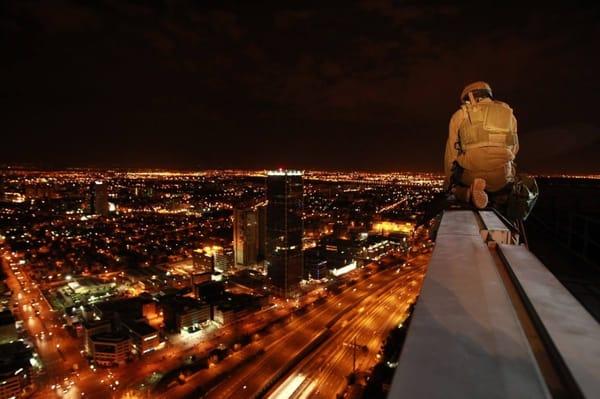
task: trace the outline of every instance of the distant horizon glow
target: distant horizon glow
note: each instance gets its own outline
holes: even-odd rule
[[[267,176],[301,176],[305,173],[302,171],[296,170],[292,170],[281,169],[277,170],[266,171]]]

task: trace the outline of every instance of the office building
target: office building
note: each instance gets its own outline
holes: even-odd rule
[[[92,320],[83,322],[84,349],[87,355],[91,357],[93,353],[92,337],[98,334],[110,332],[112,330],[111,321],[107,319],[103,320]]]
[[[91,194],[90,209],[90,213],[95,215],[108,216],[109,212],[108,193],[108,188],[106,182],[100,181],[94,181],[91,186]]]
[[[259,219],[258,210],[251,207],[241,207],[234,209],[233,217],[233,237],[234,259],[234,266],[237,268],[245,268],[256,264],[258,258],[259,244]]]
[[[91,356],[95,363],[102,366],[110,366],[123,364],[131,355],[132,343],[128,333],[124,331],[114,331],[112,332],[105,332],[94,335],[90,338]]]
[[[210,319],[210,307],[208,303],[187,297],[174,296],[176,297],[165,298],[162,305],[163,307],[164,323],[167,331],[178,332],[186,331],[190,332],[197,331],[203,323]]]
[[[304,251],[304,279],[312,279],[319,280],[329,276],[329,273],[327,265],[327,261],[322,248],[317,247],[315,248],[311,248]]]
[[[266,216],[267,212],[267,208],[266,203],[261,203],[256,206],[257,211],[258,215],[258,248],[257,259],[259,263],[265,262],[266,254],[266,223],[267,218]]]
[[[267,179],[267,195],[266,254],[267,272],[269,281],[274,288],[275,293],[284,297],[294,297],[298,292],[299,285],[303,275],[303,265],[302,246],[303,226],[302,216],[303,208],[303,181],[302,172],[294,171],[284,171],[280,170],[268,172]]]
[[[145,354],[158,348],[161,343],[160,336],[158,330],[144,322],[136,321],[125,321],[124,324],[127,330],[129,331],[132,343],[133,352],[140,356]]]
[[[339,269],[351,264],[356,257],[357,249],[356,243],[350,240],[343,239],[332,237],[327,237],[321,241],[322,252],[327,260],[327,265],[329,269]]]
[[[214,321],[222,325],[227,325],[238,321],[243,318],[253,314],[268,304],[268,296],[256,296],[245,294],[228,294],[226,298],[217,305],[214,312]]]
[[[213,253],[214,261],[214,270],[219,273],[226,273],[230,271],[234,263],[234,251],[233,247],[228,245],[228,246],[221,247]]]
[[[228,272],[231,268],[234,262],[234,249],[230,246],[224,246],[214,245],[193,250],[192,255],[193,266],[196,274],[201,273],[208,272],[212,273],[219,272],[219,273]]]

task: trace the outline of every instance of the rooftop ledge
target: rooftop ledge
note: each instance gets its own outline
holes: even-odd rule
[[[445,211],[437,235],[436,244],[420,296],[418,300],[392,383],[388,398],[526,398],[573,397],[600,398],[600,325],[526,247],[512,244],[516,241],[513,233],[493,211]]]

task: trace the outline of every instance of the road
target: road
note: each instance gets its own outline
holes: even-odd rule
[[[36,283],[32,282],[26,270],[9,252],[5,252],[2,257],[2,265],[8,277],[7,284],[13,293],[12,298],[12,309],[17,319],[23,320],[23,327],[27,333],[25,338],[33,344],[43,367],[40,375],[35,378],[38,383],[38,389],[34,396],[42,398],[57,396],[68,398],[75,398],[80,396],[74,384],[79,377],[73,372],[73,364],[81,365],[82,361],[78,345],[71,343],[75,340],[62,326],[62,322],[49,306]],[[55,389],[50,388],[54,385]]]
[[[406,284],[398,281],[397,268],[390,268],[360,281],[354,286],[335,296],[330,297],[326,303],[293,320],[273,335],[263,339],[266,353],[255,361],[240,368],[230,373],[226,381],[220,384],[207,395],[208,398],[228,398],[253,397],[287,365],[295,356],[330,324],[338,319],[340,315],[347,314],[358,308],[370,298],[376,298],[379,294],[383,295],[393,286]],[[179,397],[178,394],[171,397]]]
[[[404,268],[398,270],[397,278],[384,293],[366,298],[358,307],[332,327],[334,335],[290,372],[287,378],[266,397],[275,399],[288,398],[334,398],[344,390],[355,363],[357,372],[367,372],[379,361],[378,353],[389,331],[396,327],[406,319],[409,306],[414,302],[420,290],[429,256],[420,255]]]
[[[236,325],[218,328],[214,325],[193,334],[184,333],[172,336],[165,349],[147,354],[142,358],[116,368],[101,368],[90,366],[82,354],[83,343],[81,338],[72,337],[63,327],[62,315],[54,312],[46,301],[39,287],[30,279],[25,266],[21,264],[6,250],[2,257],[2,265],[8,277],[7,284],[13,293],[11,305],[17,319],[23,320],[23,326],[26,331],[26,338],[30,340],[40,358],[43,367],[41,373],[34,378],[38,384],[32,398],[63,398],[67,399],[84,398],[120,398],[126,388],[142,383],[147,376],[155,372],[164,372],[177,367],[191,354],[209,350],[222,343],[226,344],[240,334],[260,327],[260,325],[289,313],[289,309],[282,306],[261,312],[261,321],[250,318]],[[73,372],[74,363],[78,368],[77,372]]]

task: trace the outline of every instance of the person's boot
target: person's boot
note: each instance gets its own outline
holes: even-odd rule
[[[480,209],[484,209],[488,204],[488,196],[486,192],[485,193],[486,181],[480,178],[475,178],[473,182],[470,187],[470,193],[471,201],[476,208]]]

